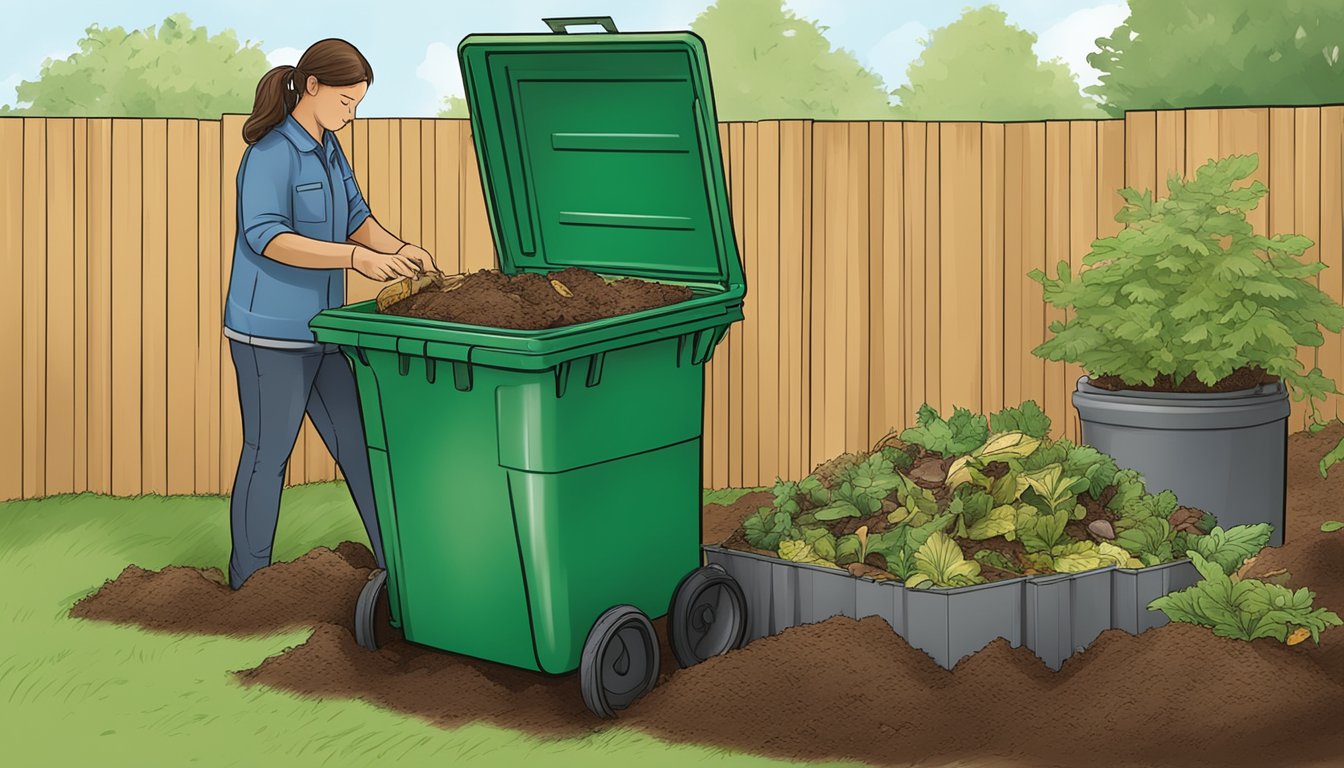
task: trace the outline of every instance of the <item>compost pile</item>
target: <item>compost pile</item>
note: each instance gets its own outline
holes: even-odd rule
[[[725,547],[845,570],[856,576],[899,582],[914,588],[950,588],[1039,574],[1080,572],[1110,566],[1141,568],[1173,561],[1198,548],[1210,557],[1219,554],[1206,537],[1216,526],[1212,515],[1180,505],[1172,492],[1148,493],[1138,472],[1118,469],[1113,459],[1089,446],[1048,438],[1050,420],[1035,403],[1029,401],[986,418],[958,408],[946,421],[927,404],[920,409],[916,426],[886,437],[870,452],[841,455],[799,482],[777,481],[769,504],[758,507],[723,543]],[[1268,540],[1269,527],[1241,526],[1217,535],[1236,541]]]
[[[689,300],[693,295],[689,288],[626,278],[609,281],[596,273],[580,268],[572,267],[545,275],[533,273],[508,275],[496,270],[481,270],[471,274],[448,276],[435,275],[402,285],[401,294],[409,294],[385,307],[383,313],[400,316],[507,329],[538,330],[562,327],[649,310]],[[412,294],[408,289],[411,285],[418,289]]]
[[[1319,646],[1309,642],[1293,646],[1268,638],[1247,642],[1218,638],[1202,627],[1175,623],[1135,636],[1109,631],[1053,674],[1028,650],[997,641],[948,672],[904,641],[878,618],[834,620],[797,627],[689,669],[674,671],[669,648],[662,651],[664,675],[653,692],[626,711],[613,727],[635,727],[664,740],[708,745],[793,760],[855,760],[877,765],[1112,766],[1192,766],[1337,765],[1344,742],[1337,722],[1344,703],[1344,629],[1324,633]],[[348,543],[263,569],[234,593],[218,570],[172,567],[153,572],[131,567],[72,608],[71,615],[167,631],[238,635],[267,634],[302,625],[314,628],[310,639],[236,675],[245,685],[265,685],[308,696],[354,698],[447,727],[482,721],[543,736],[586,737],[605,725],[586,709],[573,676],[551,677],[412,645],[397,637],[375,653],[357,647],[350,628],[354,600],[374,564],[366,548]],[[1323,522],[1339,519],[1344,472],[1320,478],[1316,461],[1344,435],[1338,424],[1320,433],[1291,436],[1286,546],[1262,550],[1248,575],[1312,587],[1321,606],[1344,609],[1344,532],[1322,533]],[[775,496],[756,491],[727,506],[707,505],[703,513],[705,543],[720,541]]]

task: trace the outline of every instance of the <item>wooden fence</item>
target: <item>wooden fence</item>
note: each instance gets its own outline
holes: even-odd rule
[[[1251,216],[1259,231],[1303,233],[1317,244],[1307,255],[1330,266],[1319,279],[1331,297],[1342,297],[1344,106],[1129,113],[1124,120],[974,123],[764,121],[720,125],[736,233],[749,282],[745,322],[734,327],[706,369],[705,479],[713,487],[768,484],[777,476],[798,477],[831,456],[870,445],[890,428],[907,425],[920,403],[989,411],[1030,398],[1042,404],[1061,434],[1079,434],[1069,395],[1080,370],[1030,355],[1060,313],[1046,307],[1026,272],[1066,260],[1078,266],[1094,238],[1117,232],[1118,188],[1161,186],[1169,173],[1189,173],[1209,158],[1256,151],[1270,196]],[[0,118],[0,362],[0,499],[85,491],[116,494],[228,492],[242,442],[234,373],[220,329],[235,229],[235,172],[243,150],[240,116],[218,120]],[[458,120],[364,119],[339,135],[375,215],[388,229],[433,251],[445,271],[475,270],[495,264],[468,125]],[[289,467],[289,483],[334,479],[339,472],[307,421]],[[1301,358],[1340,379],[1342,340],[1334,336]],[[347,299],[369,299],[379,286],[352,274]],[[1304,426],[1302,408],[1294,406],[1293,428]]]

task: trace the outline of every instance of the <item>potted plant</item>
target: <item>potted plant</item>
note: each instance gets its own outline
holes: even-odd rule
[[[1033,351],[1039,357],[1078,364],[1089,374],[1080,378],[1072,398],[1082,424],[1082,440],[1144,475],[1150,488],[1170,488],[1186,504],[1211,512],[1223,527],[1267,521],[1274,529],[1271,546],[1282,545],[1286,476],[1288,397],[1308,401],[1314,429],[1321,426],[1315,402],[1338,390],[1318,367],[1307,371],[1298,358],[1298,348],[1323,345],[1322,327],[1334,333],[1344,328],[1344,308],[1309,282],[1325,265],[1298,259],[1313,243],[1300,235],[1259,236],[1245,217],[1268,191],[1259,181],[1238,187],[1259,165],[1256,155],[1210,160],[1190,180],[1169,179],[1169,196],[1161,200],[1126,187],[1120,193],[1126,203],[1115,219],[1126,226],[1118,235],[1096,240],[1076,278],[1062,261],[1053,280],[1037,269],[1029,276],[1043,285],[1046,302],[1071,311],[1071,320],[1051,323],[1051,337]],[[1321,474],[1344,453],[1338,446],[1320,463]]]

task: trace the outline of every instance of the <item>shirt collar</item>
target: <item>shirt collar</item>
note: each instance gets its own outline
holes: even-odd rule
[[[283,121],[277,126],[277,130],[295,146],[300,152],[312,152],[317,150],[319,146],[317,142],[291,115],[287,115]],[[334,149],[334,139],[330,131],[324,131],[322,145],[327,151],[323,154],[330,155]]]

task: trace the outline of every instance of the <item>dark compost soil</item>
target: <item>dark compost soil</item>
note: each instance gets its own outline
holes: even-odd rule
[[[636,727],[661,738],[797,760],[850,759],[879,765],[1072,766],[1263,766],[1340,765],[1344,759],[1344,629],[1328,630],[1317,647],[1309,641],[1293,648],[1269,639],[1248,643],[1217,638],[1205,628],[1173,624],[1136,636],[1110,631],[1054,674],[1027,650],[998,641],[948,672],[895,635],[883,621],[838,619],[792,629],[687,670],[677,670],[664,644],[663,676],[656,690],[624,712],[615,725]],[[231,592],[216,569],[171,568],[151,573],[133,566],[71,609],[73,616],[142,625],[151,629],[243,635],[311,625],[309,640],[237,675],[242,681],[320,697],[356,697],[445,726],[481,720],[542,735],[583,735],[608,726],[585,710],[576,675],[550,677],[412,645],[399,638],[374,654],[358,648],[348,627],[356,593],[373,566],[367,549],[348,543],[259,571],[240,591]],[[1320,479],[1315,463],[1344,433],[1338,425],[1317,435],[1301,433],[1291,437],[1287,545],[1264,552],[1251,570],[1253,576],[1285,569],[1289,586],[1305,585],[1317,592],[1317,605],[1344,611],[1344,533],[1321,533],[1321,522],[1343,517],[1344,471]],[[705,541],[723,541],[752,510],[770,503],[769,494],[755,493],[730,506],[708,505],[703,514]]]
[[[508,275],[492,270],[483,270],[467,275],[459,284],[438,282],[422,291],[387,307],[386,314],[499,328],[537,330],[566,326],[643,311],[689,300],[693,296],[689,288],[628,278],[607,282],[597,273],[572,267],[545,275],[531,273]]]
[[[1125,390],[1175,393],[1222,393],[1254,388],[1262,384],[1271,384],[1277,381],[1278,377],[1268,374],[1262,367],[1242,367],[1210,386],[1199,381],[1193,372],[1178,382],[1170,375],[1163,374],[1156,377],[1152,385],[1136,384],[1127,383],[1119,377],[1111,375],[1089,378],[1089,383],[1099,388],[1114,391]]]

